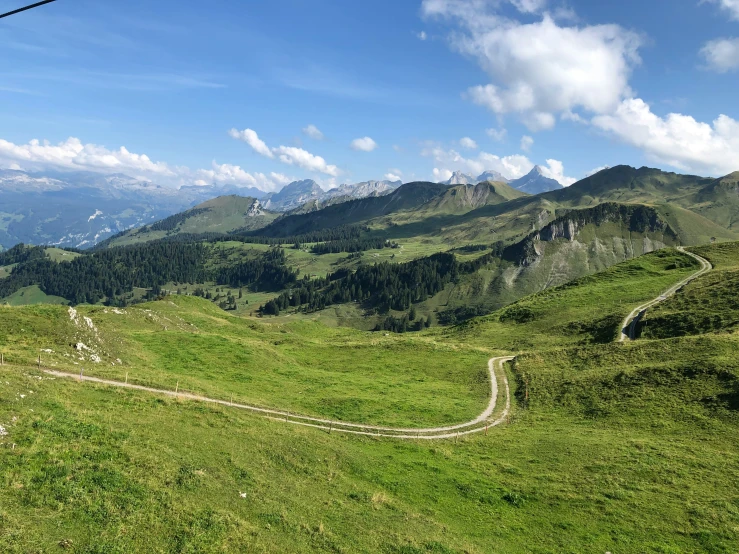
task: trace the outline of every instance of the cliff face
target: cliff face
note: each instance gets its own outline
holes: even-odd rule
[[[615,223],[621,225],[628,231],[634,233],[661,233],[672,239],[676,239],[677,235],[669,225],[663,220],[655,209],[647,206],[635,205],[624,205],[612,203],[605,203],[592,208],[581,210],[573,210],[557,218],[540,229],[533,232],[521,241],[506,248],[503,253],[503,258],[522,266],[528,266],[535,262],[542,254],[541,243],[552,242],[558,239],[564,239],[573,242],[584,227],[590,225],[601,226],[608,223]]]

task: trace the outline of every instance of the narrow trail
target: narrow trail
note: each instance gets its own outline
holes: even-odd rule
[[[453,425],[425,428],[391,427],[377,426],[306,416],[286,411],[227,401],[189,393],[156,388],[152,387],[47,369],[41,370],[46,374],[59,377],[154,393],[179,398],[215,404],[249,411],[266,418],[276,421],[326,430],[330,432],[338,432],[369,436],[402,439],[439,439],[452,438],[485,431],[504,422],[510,411],[510,390],[508,380],[505,374],[504,363],[513,360],[513,356],[492,357],[488,362],[491,391],[490,399],[486,409],[473,420]],[[498,378],[496,374],[496,366],[500,371],[505,391],[505,407],[495,420],[491,419],[496,408],[498,396]]]
[[[419,428],[378,426],[306,416],[285,411],[207,397],[190,393],[162,389],[118,381],[47,369],[41,371],[52,376],[153,393],[178,398],[203,402],[249,411],[261,417],[278,422],[315,428],[327,431],[366,436],[410,440],[448,439],[483,432],[504,422],[509,415],[511,405],[509,384],[505,371],[504,364],[515,359],[515,356],[499,356],[488,359],[488,367],[490,382],[490,398],[487,408],[474,419],[467,422],[445,426]],[[676,247],[679,251],[694,258],[701,263],[701,269],[672,286],[658,297],[634,309],[623,321],[619,341],[633,340],[635,325],[647,309],[669,298],[690,282],[711,270],[712,266],[709,261],[681,247]],[[505,406],[496,419],[492,418],[497,405],[499,389],[496,367],[502,379],[505,392]]]
[[[623,342],[627,340],[634,340],[636,325],[646,311],[648,309],[668,299],[685,286],[697,278],[712,270],[712,264],[707,260],[691,252],[685,250],[682,246],[678,246],[677,250],[693,258],[701,263],[701,269],[672,286],[656,298],[635,308],[624,320],[621,325],[621,330],[619,342]]]

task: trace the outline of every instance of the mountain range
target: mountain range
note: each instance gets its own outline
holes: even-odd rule
[[[554,179],[545,176],[542,168],[537,165],[526,175],[518,179],[510,180],[498,172],[491,170],[486,171],[474,178],[471,176],[460,171],[456,171],[442,184],[453,185],[472,185],[486,181],[507,183],[513,188],[529,194],[538,194],[563,188],[563,185]]]
[[[393,192],[402,182],[370,181],[337,187],[325,192],[312,180],[294,181],[275,193],[267,193],[254,187],[238,187],[233,185],[185,186],[175,189],[120,174],[103,175],[90,172],[28,172],[13,170],[0,170],[0,250],[10,247],[20,242],[32,244],[46,244],[82,248],[90,247],[114,235],[158,221],[216,197],[233,195],[260,200],[260,208],[272,212],[282,212],[296,209],[312,201],[316,206]]]

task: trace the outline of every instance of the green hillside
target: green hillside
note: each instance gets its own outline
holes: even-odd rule
[[[255,198],[230,195],[215,198],[202,203],[186,211],[169,217],[156,223],[122,233],[109,239],[97,246],[98,250],[107,247],[122,246],[182,235],[224,234],[236,231],[249,231],[259,229],[266,226],[277,218],[279,214],[264,210]]]
[[[10,553],[65,548],[74,552],[182,551],[325,552],[732,552],[739,539],[739,513],[732,483],[739,479],[737,399],[739,335],[729,327],[706,334],[614,344],[623,315],[697,269],[694,259],[668,248],[618,264],[609,269],[523,299],[491,315],[448,329],[434,329],[412,336],[324,328],[316,322],[264,323],[233,317],[202,300],[176,296],[123,310],[99,307],[0,307],[0,347],[11,365],[2,366],[0,459],[5,487],[0,488],[0,549]],[[422,426],[434,422],[463,420],[484,405],[485,359],[506,352],[519,355],[509,369],[513,414],[504,425],[454,441],[404,441],[356,437],[272,421],[235,409],[51,377],[32,367],[40,350],[43,365],[158,386],[183,389],[331,417]],[[711,272],[686,287],[684,294],[704,294],[714,300],[709,310],[726,310],[734,297],[715,294]],[[737,244],[708,246],[698,250],[724,272],[737,267]],[[691,309],[677,294],[672,309]],[[71,348],[70,342],[82,342],[92,350]]]

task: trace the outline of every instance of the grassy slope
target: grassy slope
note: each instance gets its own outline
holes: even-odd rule
[[[179,381],[179,389],[266,406],[352,421],[374,422],[379,424],[448,423],[473,418],[486,407],[488,390],[486,368],[489,351],[463,349],[413,336],[380,336],[347,329],[328,329],[314,322],[297,322],[287,325],[266,325],[230,316],[208,302],[194,297],[173,297],[166,301],[114,311],[102,308],[79,308],[80,320],[75,326],[64,308],[44,306],[22,309],[0,308],[2,348],[6,359],[14,363],[32,363],[40,349],[51,349],[55,352],[42,354],[46,365],[75,372],[84,366],[86,374],[123,380],[129,373],[129,381],[173,390]],[[91,362],[89,352],[76,353],[70,345],[81,341],[102,359],[100,363]],[[93,332],[81,319],[87,315],[96,327]]]
[[[665,338],[689,335],[730,331],[739,328],[739,298],[736,293],[739,288],[739,243],[735,242],[691,249],[710,260],[715,269],[696,282],[691,283],[667,301],[647,312],[640,322],[638,332],[643,338]]]
[[[627,262],[605,272],[522,300],[508,316],[531,321],[518,323],[488,317],[443,336],[431,333],[423,341],[483,344],[488,348],[514,344],[532,349],[517,360],[513,384],[516,401],[513,424],[458,443],[417,444],[346,437],[264,421],[228,410],[70,382],[39,380],[17,368],[1,368],[0,421],[9,430],[0,447],[4,484],[0,491],[0,548],[11,553],[50,549],[68,538],[75,552],[175,551],[342,552],[733,552],[739,538],[739,506],[733,484],[739,477],[737,334],[618,344],[591,344],[593,319],[614,319],[692,269],[685,257],[667,250]],[[0,310],[15,317],[3,323],[1,345],[16,336],[15,350],[29,355],[42,346],[33,335],[57,333],[55,340],[69,340],[54,319],[55,307]],[[287,353],[297,345],[290,332],[306,337],[302,322],[294,329],[265,326],[263,348]],[[227,332],[223,316],[201,304],[197,321]],[[348,347],[333,331],[320,330],[326,346]],[[130,326],[149,336],[162,322],[143,320]],[[182,308],[164,306],[162,314],[174,321]],[[417,354],[398,350],[396,356],[406,361]],[[339,330],[338,336],[359,338],[361,334]],[[100,316],[101,335],[112,324]],[[216,377],[222,361],[208,367]],[[629,307],[617,302],[626,295]],[[283,345],[274,336],[286,335]]]
[[[158,231],[145,227],[131,230],[116,238],[107,242],[106,246],[110,247],[141,243],[181,234],[220,233],[228,233],[242,228],[251,229],[256,229],[266,226],[277,218],[279,214],[272,212],[264,211],[263,215],[251,217],[247,216],[247,212],[254,202],[255,198],[230,195],[215,198],[202,203],[184,212],[182,221],[176,225],[175,229],[168,231],[162,230]]]

